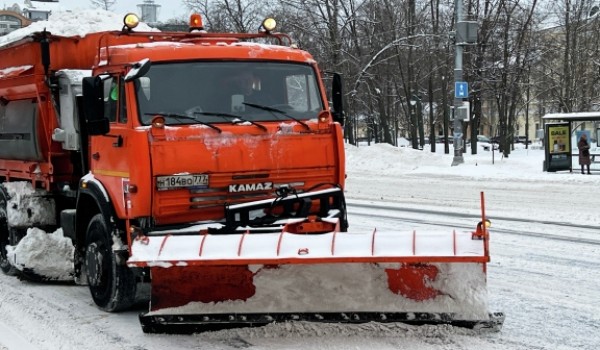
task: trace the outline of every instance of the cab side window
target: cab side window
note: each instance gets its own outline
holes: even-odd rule
[[[125,87],[124,81],[122,77],[121,77],[119,81],[119,102],[120,106],[119,111],[119,122],[124,124],[127,123],[127,110],[126,106]]]
[[[123,78],[112,77],[104,80],[104,109],[105,117],[111,122],[127,123],[127,116],[124,85]]]

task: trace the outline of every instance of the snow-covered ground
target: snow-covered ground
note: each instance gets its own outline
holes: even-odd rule
[[[546,173],[542,171],[544,150],[518,148],[507,158],[481,148],[478,155],[464,154],[465,163],[455,167],[450,166],[453,156],[386,145],[347,147],[347,183],[346,194],[349,205],[349,218],[352,230],[400,230],[444,227],[473,228],[480,212],[480,193],[485,192],[486,212],[493,223],[491,241],[492,262],[488,266],[488,297],[490,311],[503,311],[507,317],[501,333],[483,333],[447,326],[409,326],[401,324],[330,325],[303,323],[276,324],[256,329],[237,329],[187,336],[142,334],[137,317],[143,309],[117,314],[104,313],[94,306],[87,287],[61,284],[41,284],[25,282],[0,274],[0,349],[200,349],[483,349],[596,349],[600,343],[598,328],[600,321],[600,279],[600,216],[597,211],[600,194],[600,163],[594,163],[591,176],[572,172]],[[76,15],[55,13],[50,23],[38,22],[37,31],[46,28],[56,35],[84,35],[91,31],[120,29],[122,17],[95,10]],[[32,26],[0,39],[0,46],[23,37],[37,28]],[[33,246],[45,244],[38,232],[28,237]],[[60,231],[52,235],[60,240]]]
[[[195,335],[149,335],[142,333],[136,315],[144,309],[117,314],[105,314],[93,305],[86,286],[35,284],[0,275],[0,349],[163,349],[167,348],[190,349],[449,349],[596,349],[600,341],[598,326],[600,319],[600,282],[597,277],[600,266],[600,219],[597,201],[600,196],[600,164],[594,164],[591,176],[572,172],[546,173],[542,171],[543,151],[518,148],[507,159],[483,150],[477,155],[464,154],[465,163],[455,167],[450,166],[453,156],[382,145],[369,147],[347,146],[347,197],[349,204],[349,219],[353,230],[430,228],[437,227],[472,227],[478,221],[480,191],[485,193],[487,213],[492,221],[491,248],[492,261],[488,270],[488,298],[491,311],[502,311],[507,315],[504,327],[500,333],[483,333],[447,326],[409,326],[401,324],[328,325],[304,323],[275,324],[261,328],[227,330]]]

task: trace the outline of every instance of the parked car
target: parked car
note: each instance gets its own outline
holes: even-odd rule
[[[530,140],[526,140],[526,136],[515,136],[514,141],[516,143],[520,143],[525,144],[526,141],[528,141],[528,144],[531,144],[532,142],[531,138]]]
[[[477,135],[477,142],[480,143],[492,143],[492,141],[489,136],[483,135]],[[470,138],[467,142],[469,144],[471,142]]]
[[[498,149],[498,145],[495,141],[494,143],[491,138],[485,135],[477,135],[477,142],[483,149],[487,151],[491,150],[492,146],[493,146],[494,151]],[[470,144],[470,140],[468,140],[466,144]]]
[[[477,141],[480,142],[492,143],[492,141],[488,136],[484,135],[477,135]]]

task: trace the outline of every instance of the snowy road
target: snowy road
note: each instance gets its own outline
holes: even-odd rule
[[[87,287],[67,285],[39,285],[0,275],[0,350],[43,349],[219,349],[416,349],[517,349],[573,349],[596,350],[599,344],[600,304],[600,219],[597,208],[597,200],[600,196],[600,175],[582,178],[574,174],[556,174],[545,179],[488,178],[484,180],[436,173],[378,174],[377,181],[373,181],[373,174],[350,169],[348,180],[349,215],[353,229],[418,229],[433,226],[467,228],[476,224],[479,213],[479,193],[485,191],[487,213],[493,221],[491,241],[492,260],[488,272],[490,311],[503,311],[507,317],[501,333],[481,333],[445,326],[412,327],[400,324],[378,325],[319,325],[300,323],[273,325],[257,329],[229,330],[188,336],[174,335],[148,335],[142,333],[137,318],[141,309],[120,314],[109,314],[99,311],[92,303]],[[583,191],[586,210],[580,210]]]

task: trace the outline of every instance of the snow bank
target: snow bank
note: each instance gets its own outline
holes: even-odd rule
[[[543,147],[532,147],[526,150],[522,144],[516,145],[508,158],[504,157],[501,153],[480,148],[477,155],[470,154],[470,149],[463,155],[464,163],[457,166],[451,166],[454,157],[452,146],[449,154],[444,154],[444,148],[442,144],[437,144],[435,153],[430,152],[430,146],[426,144],[424,150],[418,150],[408,147],[397,147],[387,144],[381,143],[368,146],[353,146],[346,143],[346,166],[348,174],[370,174],[390,176],[397,175],[413,174],[430,180],[441,176],[452,177],[459,177],[476,181],[497,180],[505,181],[509,179],[527,182],[537,182],[542,181],[552,183],[586,183],[595,184],[597,180],[593,177],[565,172],[543,172],[543,165],[545,154]],[[573,157],[573,169],[578,170],[577,157]]]

